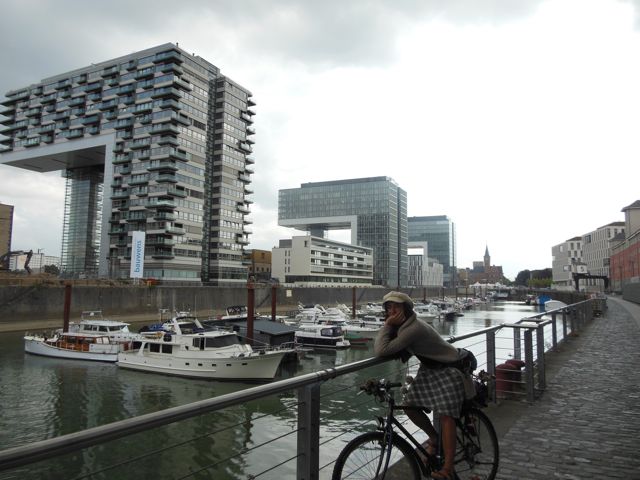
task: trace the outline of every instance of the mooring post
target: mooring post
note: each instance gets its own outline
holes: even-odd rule
[[[255,290],[253,282],[248,282],[247,285],[247,343],[252,346],[254,342],[254,322],[255,300]]]
[[[272,285],[271,290],[271,318],[274,323],[276,319],[277,301],[277,287],[276,285]]]
[[[66,282],[64,292],[64,298],[63,321],[63,332],[68,332],[69,330],[70,309],[72,285]]]

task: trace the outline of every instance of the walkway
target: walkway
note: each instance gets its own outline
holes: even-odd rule
[[[640,306],[615,297],[608,297],[608,310],[603,317],[597,318],[576,337],[572,338],[555,353],[549,354],[550,368],[547,373],[547,391],[533,405],[517,402],[506,402],[488,411],[499,431],[501,456],[497,480],[577,479],[640,479]]]

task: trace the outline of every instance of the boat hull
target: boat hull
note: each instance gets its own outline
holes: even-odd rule
[[[100,345],[101,349],[93,349],[89,351],[83,351],[60,348],[47,343],[41,337],[30,337],[28,336],[24,338],[25,344],[25,352],[31,354],[58,358],[110,362],[116,362],[118,357],[118,345],[109,344],[105,345]]]
[[[203,356],[168,355],[130,350],[132,351],[123,352],[118,355],[117,365],[123,368],[153,373],[193,378],[215,379],[222,380],[270,380],[274,378],[286,351],[268,352],[261,354],[255,353],[242,357],[229,357],[207,358]]]

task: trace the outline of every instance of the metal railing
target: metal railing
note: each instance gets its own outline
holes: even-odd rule
[[[297,451],[288,461],[296,461],[296,478],[301,479],[319,479],[319,471],[331,464],[320,466],[321,385],[338,377],[392,361],[380,358],[370,358],[364,360],[295,377],[196,402],[159,411],[10,449],[0,451],[0,471],[8,470],[49,459],[162,426],[284,392],[297,391],[297,427]],[[496,375],[498,361],[496,340],[504,341],[505,337],[497,337],[497,332],[509,329],[513,331],[513,358],[518,359],[524,358],[523,379],[514,382],[523,387],[527,401],[533,402],[537,394],[546,388],[545,367],[545,351],[555,349],[560,342],[583,328],[594,316],[593,300],[588,300],[550,312],[544,312],[512,324],[503,324],[452,337],[447,340],[469,348],[478,356],[478,368]],[[562,338],[558,338],[556,321],[560,315],[562,323]],[[491,383],[491,399],[497,397],[496,382]],[[550,334],[549,349],[545,349],[545,327]],[[408,368],[417,368],[417,363],[410,363]],[[546,315],[551,315],[551,319],[542,319]],[[267,467],[267,472],[275,467]]]

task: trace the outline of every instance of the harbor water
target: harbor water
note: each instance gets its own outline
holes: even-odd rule
[[[0,479],[173,479],[295,478],[296,464],[297,392],[287,392],[116,440],[72,454],[0,473]],[[22,445],[244,389],[253,384],[186,379],[119,369],[115,364],[56,359],[25,354],[22,340],[23,332],[12,332],[0,336],[0,450]],[[355,396],[356,387],[372,377],[401,378],[406,372],[400,362],[388,362],[382,365],[337,378],[323,385],[321,392],[321,468],[321,478],[329,478],[333,461],[346,440],[359,431],[370,429],[378,407],[367,395]],[[499,302],[478,306],[452,322],[434,321],[434,325],[444,337],[455,336],[506,322],[514,322],[539,312],[536,307],[510,302]],[[349,363],[373,356],[370,346],[336,351],[315,349],[298,362],[283,365],[276,380]],[[512,354],[512,331],[506,331],[497,339],[498,357],[506,358]]]

